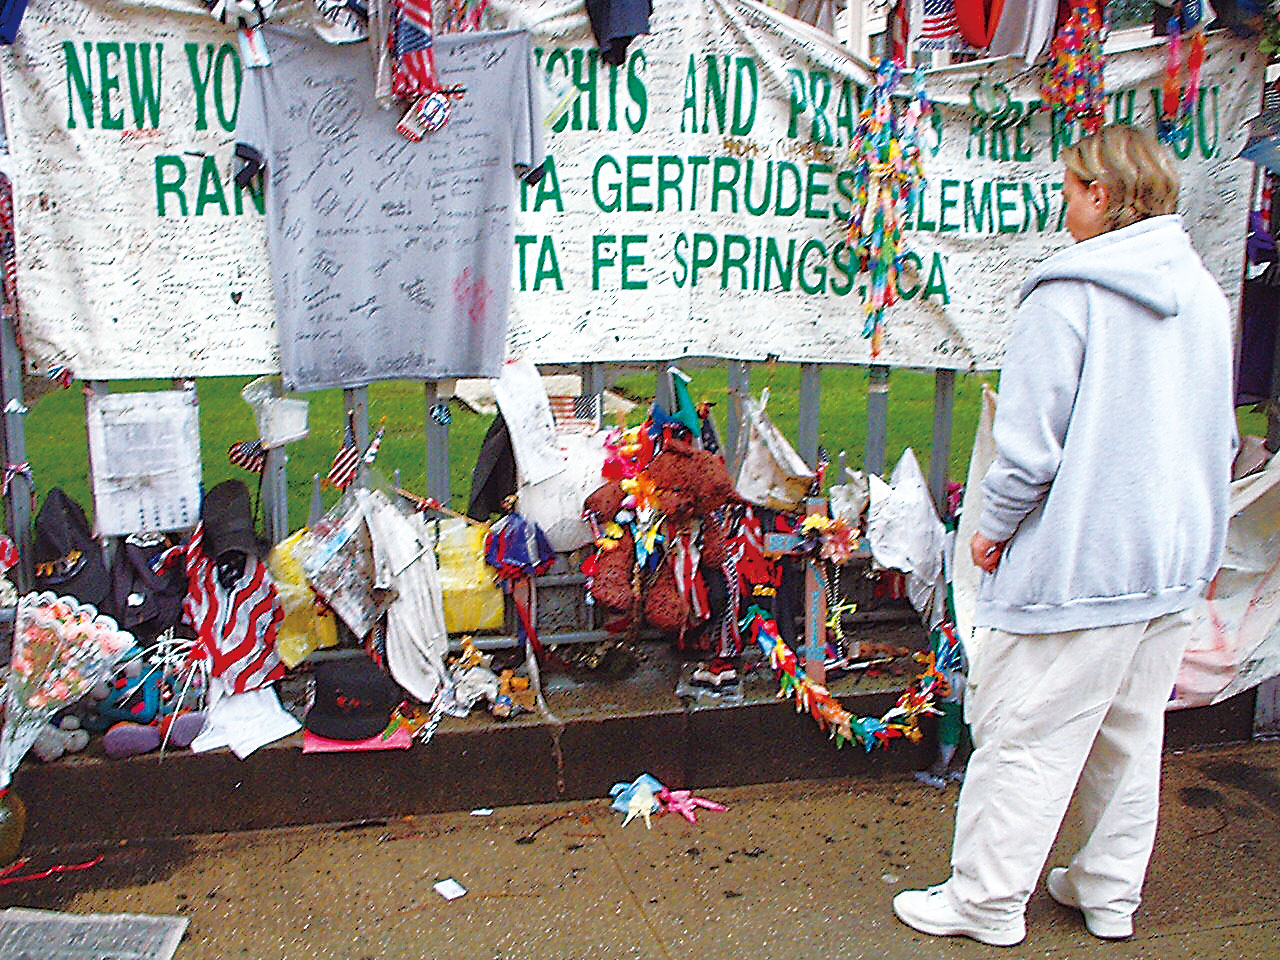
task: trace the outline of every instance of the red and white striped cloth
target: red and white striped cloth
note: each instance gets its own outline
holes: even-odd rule
[[[672,543],[673,562],[679,591],[688,604],[696,620],[704,620],[710,616],[710,604],[705,581],[699,570],[700,552],[695,542],[692,530],[687,527],[674,536]]]
[[[0,571],[7,571],[18,564],[20,558],[18,550],[12,539],[4,535],[0,535]]]
[[[220,677],[236,695],[267,686],[283,677],[285,666],[275,651],[276,630],[283,617],[283,610],[265,564],[257,557],[247,556],[243,575],[228,591],[218,580],[216,565],[203,551],[204,522],[196,527],[190,543],[168,549],[156,561],[157,572],[163,573],[183,558],[188,582],[188,591],[183,603],[184,621],[197,633],[197,645],[192,653],[192,660],[202,655],[208,659],[212,675]]]

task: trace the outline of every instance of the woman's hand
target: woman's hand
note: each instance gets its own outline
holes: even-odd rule
[[[970,542],[972,560],[976,566],[989,573],[994,573],[1001,559],[1007,541],[994,541],[984,536],[980,533],[976,533]]]

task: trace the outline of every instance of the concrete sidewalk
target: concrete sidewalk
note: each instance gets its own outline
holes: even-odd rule
[[[877,779],[802,781],[706,791],[729,806],[727,813],[704,813],[696,827],[672,816],[626,826],[602,802],[501,808],[486,817],[449,813],[356,824],[131,842],[108,848],[27,849],[33,868],[105,854],[96,868],[0,889],[0,906],[21,905],[77,912],[181,913],[192,921],[177,960],[322,960],[523,960],[783,958],[1105,958],[1109,960],[1275,960],[1280,949],[1280,744],[1248,744],[1166,755],[1161,829],[1134,940],[1104,943],[1087,934],[1079,917],[1037,892],[1028,909],[1028,940],[1010,950],[919,936],[892,918],[891,894],[945,879],[956,791],[936,792],[898,774]],[[435,880],[454,877],[469,891],[450,903],[431,890]],[[1078,834],[1071,816],[1050,864],[1062,862]],[[643,771],[618,770],[620,780]]]

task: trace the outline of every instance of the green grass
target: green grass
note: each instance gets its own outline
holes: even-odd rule
[[[83,395],[76,388],[51,392],[33,404],[26,420],[27,451],[41,502],[50,488],[59,486],[91,512]],[[374,426],[386,416],[386,434],[376,465],[389,476],[399,468],[403,486],[425,493],[424,391],[420,382],[391,382],[370,387],[370,421]],[[256,478],[227,461],[226,450],[232,443],[257,436],[251,411],[239,394],[249,377],[201,379],[199,385],[203,477],[207,488],[228,478],[241,478],[252,486]],[[304,394],[310,402],[310,436],[288,447],[289,517],[293,529],[305,524],[310,510],[313,474],[324,475],[341,440],[344,418],[342,390]],[[862,465],[866,434],[867,368],[832,366],[823,368],[820,438],[833,460],[844,450],[853,469]],[[890,379],[887,463],[890,469],[907,446],[912,447],[927,474],[933,421],[933,373],[895,369]],[[465,510],[474,459],[491,418],[472,413],[454,401],[450,441],[452,505]],[[768,413],[784,434],[795,442],[799,411],[799,367],[792,364],[756,364],[752,368],[751,390],[756,396],[765,385],[771,389]],[[963,481],[976,425],[982,380],[996,381],[994,375],[957,375],[949,476]],[[723,436],[728,409],[726,368],[721,363],[683,365],[693,377],[691,393],[695,401],[711,400]],[[655,373],[622,376],[615,388],[633,400],[648,403],[654,397]],[[1266,433],[1265,416],[1241,408],[1241,433]],[[121,381],[111,384],[115,392],[168,388],[168,381]],[[336,491],[324,490],[325,507],[336,499]]]

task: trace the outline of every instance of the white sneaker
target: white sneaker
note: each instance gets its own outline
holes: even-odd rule
[[[988,945],[999,946],[1013,946],[1025,939],[1025,924],[1020,920],[1002,927],[983,926],[962,916],[956,911],[941,885],[925,890],[909,890],[900,892],[893,898],[893,910],[901,921],[920,932],[935,936],[965,936]]]
[[[1081,911],[1087,930],[1096,937],[1103,939],[1123,939],[1132,936],[1133,932],[1132,916],[1118,914],[1112,911],[1085,908],[1081,906],[1077,893],[1068,878],[1068,870],[1064,867],[1055,867],[1050,870],[1046,879],[1046,887],[1051,897],[1061,905]]]

